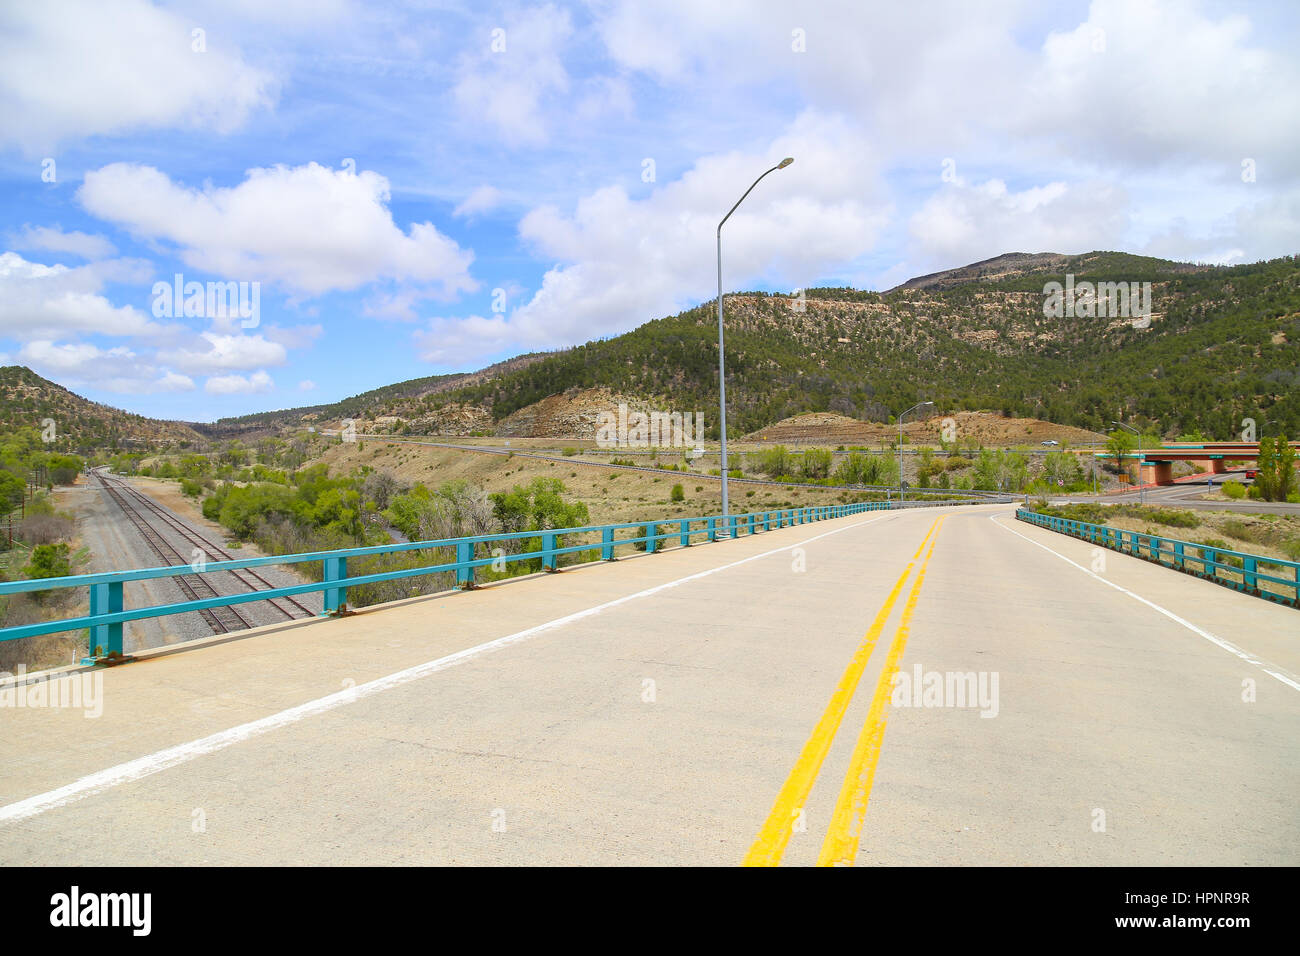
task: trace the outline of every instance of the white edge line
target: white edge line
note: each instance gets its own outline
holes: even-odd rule
[[[156,773],[371,695],[414,681],[474,658],[526,640],[541,633],[605,611],[620,605],[763,558],[799,547],[828,536],[859,528],[897,513],[889,510],[869,519],[821,533],[791,544],[671,581],[576,612],[512,634],[447,655],[202,738],[181,744],[90,774],[62,787],[33,796],[0,808],[0,825],[14,823]]]
[[[989,520],[1005,530],[1054,555],[1108,586],[1114,588],[1156,611],[1244,661],[1256,667],[1295,690],[1300,691],[1300,678],[1277,665],[1264,661],[1229,641],[1219,637],[1179,616],[1171,611],[1126,588],[1099,575],[1049,547],[996,520],[1000,515],[989,515]]]

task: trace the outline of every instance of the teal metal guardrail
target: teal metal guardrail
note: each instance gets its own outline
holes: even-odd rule
[[[1259,597],[1300,608],[1300,563],[1216,547],[1204,544],[1047,515],[1023,508],[1016,511],[1016,519],[1156,563]],[[1263,568],[1271,568],[1290,573],[1289,577],[1268,573]],[[1274,585],[1278,590],[1261,588],[1264,583]]]
[[[188,565],[27,580],[0,583],[0,595],[85,587],[89,589],[89,614],[0,629],[0,641],[89,628],[89,653],[122,654],[124,622],[321,591],[326,616],[345,606],[348,587],[454,571],[458,590],[473,589],[475,568],[541,559],[543,570],[556,571],[562,555],[599,550],[602,560],[613,560],[615,547],[643,545],[649,554],[660,550],[659,544],[674,539],[681,546],[691,546],[695,538],[715,542],[724,530],[732,537],[871,511],[987,502],[981,499],[972,501],[865,502],[836,505],[798,507],[732,515],[666,519],[617,524],[495,534],[233,560],[207,562],[198,567]],[[125,607],[123,587],[126,582],[304,562],[322,562],[323,579],[318,582],[131,609]],[[437,564],[349,577],[349,558],[447,548],[456,559]],[[491,554],[492,544],[539,541],[541,550]],[[567,545],[562,540],[567,537],[599,534],[599,540]],[[636,533],[628,538],[616,534],[630,529]],[[485,547],[490,554],[479,556]]]

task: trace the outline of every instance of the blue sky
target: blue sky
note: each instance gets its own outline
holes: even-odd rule
[[[22,364],[91,398],[148,415],[198,420],[331,400],[410,377],[477,368],[524,351],[559,348],[623,331],[715,296],[715,224],[755,177],[786,154],[796,163],[769,176],[725,227],[724,286],[785,292],[826,283],[885,289],[909,277],[1008,252],[1119,250],[1197,261],[1242,262],[1297,252],[1300,204],[1300,84],[1295,5],[1146,2],[931,2],[919,4],[720,2],[467,3],[43,1],[0,9],[0,364]],[[179,273],[185,282],[257,284],[257,315],[167,314],[154,289]]]

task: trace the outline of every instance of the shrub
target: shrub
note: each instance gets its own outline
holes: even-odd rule
[[[771,477],[785,474],[791,470],[793,466],[792,456],[784,446],[778,445],[747,456],[751,470]]]
[[[801,464],[802,476],[808,479],[819,479],[827,477],[830,473],[833,456],[830,450],[823,448],[809,448],[804,451]]]
[[[29,579],[41,579],[66,576],[71,574],[69,558],[70,547],[65,543],[37,545],[33,550],[28,563],[23,569]]]
[[[562,449],[562,454],[567,457],[575,456],[579,453],[579,449],[575,447],[566,447]]]
[[[1222,492],[1231,499],[1237,500],[1245,498],[1247,491],[1246,486],[1236,481],[1229,480],[1222,485]]]
[[[16,537],[32,546],[48,546],[72,537],[75,529],[75,522],[68,514],[61,512],[35,510],[29,507],[28,514],[17,527]]]
[[[670,499],[673,502],[680,502],[684,501],[685,497],[683,486],[679,483],[674,485],[671,490]]]
[[[1171,527],[1191,528],[1196,527],[1200,524],[1200,520],[1192,513],[1188,511],[1182,511],[1162,509],[1157,509],[1147,516],[1152,522]]]
[[[1222,530],[1231,537],[1246,541],[1253,540],[1254,535],[1252,529],[1245,521],[1238,519],[1228,519],[1222,523]]]

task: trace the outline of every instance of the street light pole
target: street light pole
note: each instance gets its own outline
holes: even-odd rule
[[[1144,483],[1142,477],[1141,471],[1143,460],[1142,444],[1141,440],[1142,436],[1138,430],[1121,422],[1112,421],[1112,424],[1125,429],[1138,436],[1138,466],[1139,504],[1144,504]]]
[[[728,461],[725,380],[724,329],[721,250],[721,228],[763,177],[774,171],[790,165],[794,159],[787,157],[760,175],[722,219],[717,228],[717,264],[718,286],[717,308],[718,313],[719,356],[720,425],[721,453],[722,503],[723,528],[719,536],[724,537],[730,533],[729,508]]]
[[[913,406],[900,414],[898,419],[899,429],[898,452],[899,480],[900,502],[904,499],[903,482],[902,451],[903,429],[903,419],[905,415],[916,409],[935,404],[931,401],[926,401]]]

